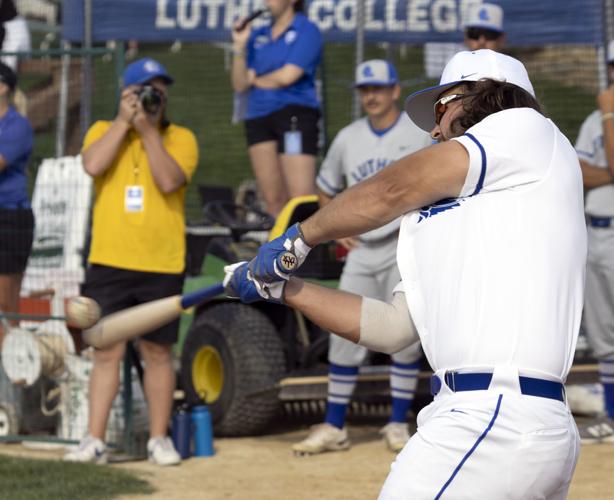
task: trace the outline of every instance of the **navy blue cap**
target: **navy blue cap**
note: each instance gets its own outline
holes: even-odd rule
[[[172,84],[173,80],[163,65],[151,58],[142,58],[132,63],[125,68],[123,75],[123,82],[124,86],[145,84],[155,78],[161,78],[168,84]]]

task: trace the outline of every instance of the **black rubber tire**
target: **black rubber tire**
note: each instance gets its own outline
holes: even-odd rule
[[[181,359],[181,384],[189,404],[195,404],[201,401],[194,387],[192,377],[192,364],[198,350],[207,345],[214,347],[221,356],[224,373],[224,380],[221,393],[217,400],[209,404],[215,434],[221,436],[244,436],[262,433],[281,410],[276,384],[285,372],[285,358],[281,341],[274,326],[265,314],[253,307],[233,301],[214,304],[202,310],[194,320],[188,332],[183,348]]]

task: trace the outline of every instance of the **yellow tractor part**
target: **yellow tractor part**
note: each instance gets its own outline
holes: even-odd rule
[[[217,349],[212,346],[204,346],[199,349],[194,358],[192,364],[192,381],[195,392],[208,404],[214,403],[220,396],[224,382],[224,369],[222,359]]]

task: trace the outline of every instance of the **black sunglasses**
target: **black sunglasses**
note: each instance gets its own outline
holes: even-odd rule
[[[465,36],[469,39],[474,40],[478,40],[482,37],[489,41],[493,41],[500,37],[502,33],[495,30],[484,28],[480,28],[474,27],[472,28],[467,28],[465,32]]]

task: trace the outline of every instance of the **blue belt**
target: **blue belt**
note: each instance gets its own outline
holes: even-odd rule
[[[493,375],[492,373],[461,373],[449,371],[444,374],[445,384],[454,392],[482,390],[486,390],[489,388]],[[564,402],[564,387],[562,383],[547,380],[529,377],[519,376],[519,382],[521,393],[527,395],[548,398]],[[431,376],[431,395],[437,395],[441,389],[442,385],[442,380],[436,375]]]
[[[606,228],[610,227],[612,222],[612,218],[610,217],[603,217],[589,216],[588,218],[589,224],[591,227],[602,228]]]

